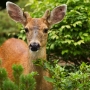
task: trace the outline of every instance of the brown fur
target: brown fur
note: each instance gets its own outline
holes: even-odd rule
[[[9,78],[13,78],[12,71],[12,65],[15,64],[19,64],[23,65],[23,66],[25,70],[24,71],[25,73],[29,73],[29,68],[28,53],[28,48],[27,44],[23,41],[18,39],[12,38],[10,39],[9,39],[5,42],[3,44],[0,48],[0,57],[2,60],[2,66],[5,67],[8,73]]]

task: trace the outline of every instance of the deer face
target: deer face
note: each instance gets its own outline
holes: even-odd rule
[[[46,10],[45,14],[40,18],[34,18],[30,17],[30,16],[27,12],[23,12],[20,7],[15,4],[11,2],[7,2],[6,5],[7,10],[10,17],[14,20],[23,24],[26,34],[28,45],[30,50],[35,52],[36,51],[37,51],[46,46],[48,34],[48,30],[51,26],[52,25],[57,23],[61,21],[65,15],[67,8],[68,7],[64,4],[58,7],[57,7],[50,12],[49,10]]]
[[[42,18],[28,18],[27,23],[25,26],[26,35],[27,39],[28,45],[31,51],[36,51],[43,47],[47,46],[46,45],[48,33],[48,30],[49,28],[47,23],[46,20],[45,20]]]

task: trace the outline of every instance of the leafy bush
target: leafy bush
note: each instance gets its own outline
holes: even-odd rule
[[[48,46],[47,47],[49,52],[50,50],[54,52],[58,55],[60,56],[61,55],[64,59],[69,60],[67,59],[72,60],[76,62],[77,59],[79,63],[79,60],[85,59],[90,56],[90,28],[90,15],[89,10],[90,12],[90,5],[89,7],[90,2],[89,1],[81,0],[72,0],[64,1],[60,0],[61,3],[66,3],[68,8],[66,16],[63,21],[59,24],[54,26],[49,32]],[[60,52],[57,52],[58,51]]]
[[[90,76],[90,68],[89,70],[90,66],[90,65],[87,64],[83,62],[76,71],[74,68],[74,71],[69,71],[69,69],[64,68],[66,67],[61,67],[61,66],[55,63],[55,65],[53,66],[49,65],[51,64],[46,62],[44,65],[45,65],[45,67],[49,69],[52,75],[52,78],[45,77],[46,80],[53,83],[54,87],[54,90],[89,90],[90,88],[90,78],[89,80]]]
[[[77,69],[72,68],[74,67],[71,68],[72,70],[67,69],[66,66],[62,67],[59,65],[58,65],[56,61],[55,61],[52,66],[51,63],[43,60],[38,59],[40,60],[34,61],[34,64],[39,66],[43,67],[44,70],[48,69],[50,72],[52,76],[51,77],[51,78],[44,76],[42,77],[47,81],[53,83],[54,89],[52,90],[89,90],[90,86],[90,78],[89,80],[90,76],[90,65],[87,64],[83,62]],[[5,69],[0,67],[0,90],[35,90],[36,83],[35,80],[34,76],[38,74],[35,72],[29,73],[31,74],[23,75],[22,73],[23,69],[21,65],[14,65],[13,67],[14,77],[14,81],[12,81],[7,77],[7,73]]]
[[[7,73],[7,72],[4,68],[0,67],[0,90],[35,90],[36,82],[34,76],[38,73],[34,72],[30,72],[32,73],[26,75],[22,74],[23,70],[22,66],[20,65],[13,65],[13,72],[14,80],[13,81],[8,78]]]

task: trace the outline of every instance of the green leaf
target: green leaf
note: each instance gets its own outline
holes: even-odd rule
[[[62,53],[63,56],[65,53],[68,53],[68,50],[62,50],[61,54]]]
[[[80,40],[76,43],[79,45],[85,42],[83,41],[85,40]]]
[[[54,49],[54,44],[51,44],[50,49]]]
[[[44,79],[49,82],[54,83],[56,81],[52,78],[44,76]]]
[[[17,86],[13,81],[9,80],[5,80],[3,83],[3,90],[18,90],[18,87]]]
[[[88,35],[88,33],[85,33],[82,35],[87,37]]]
[[[71,28],[70,25],[65,25],[66,28],[69,29]]]

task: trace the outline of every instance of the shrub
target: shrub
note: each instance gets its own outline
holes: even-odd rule
[[[26,75],[22,74],[23,70],[23,67],[20,65],[13,65],[13,72],[14,80],[13,81],[8,78],[7,73],[7,72],[4,68],[0,67],[0,90],[35,90],[36,82],[34,76],[38,73],[32,72],[31,73]]]
[[[67,13],[64,19],[61,23],[58,24],[53,26],[52,29],[49,30],[49,36],[47,46],[47,51],[48,55],[51,55],[49,54],[54,53],[54,55],[61,57],[67,61],[67,60],[71,60],[75,62],[80,62],[80,60],[87,60],[87,57],[89,57],[90,47],[90,29],[90,12],[89,14],[90,8],[90,0],[63,0],[65,1],[61,0],[49,0],[39,1],[35,0],[31,1],[29,0],[26,5],[25,5],[23,9],[26,10],[28,10],[31,16],[34,17],[40,17],[44,14],[45,10],[49,8],[51,10],[55,7],[60,5],[64,3],[67,4],[68,10],[67,8]],[[13,29],[12,23],[14,25],[15,25],[13,21],[11,22],[10,20],[10,26],[8,23],[3,25],[1,21],[1,26],[3,26],[0,30],[2,31],[3,30],[4,32],[4,27],[5,27],[9,30],[15,30],[16,32],[15,26]],[[23,30],[21,30],[19,34],[16,34],[14,33],[15,36],[23,39],[24,41],[25,39],[25,34]],[[2,22],[9,21],[8,19],[5,19],[5,15],[1,14]],[[21,2],[17,4],[19,4],[22,8],[22,6],[24,2],[19,1]],[[20,24],[20,29],[22,29],[22,27]],[[5,28],[5,32],[7,31]],[[17,28],[17,25],[16,26]],[[60,52],[57,52],[58,51]]]
[[[51,63],[43,60],[38,59],[40,60],[34,61],[34,64],[39,66],[43,67],[44,70],[48,69],[50,72],[52,76],[51,77],[51,78],[44,76],[42,77],[47,81],[53,83],[54,89],[52,90],[89,90],[90,86],[90,78],[89,80],[90,76],[90,65],[87,64],[83,62],[77,69],[72,68],[74,67],[71,68],[72,70],[66,68],[66,66],[62,67],[61,66],[56,63],[58,62],[54,62],[52,66]],[[30,74],[24,75],[23,76],[22,71],[23,69],[21,65],[14,65],[13,67],[14,75],[14,79],[15,77],[14,81],[12,81],[7,77],[7,73],[5,69],[0,67],[0,90],[35,90],[36,82],[34,76],[38,74],[35,72],[31,72]],[[17,80],[18,82],[18,83],[16,82]]]
[[[61,3],[66,3],[68,8],[67,11],[66,17],[64,19],[61,23],[54,26],[49,32],[49,36],[48,43],[47,47],[48,51],[53,52],[60,56],[61,56],[66,60],[71,60],[75,62],[77,61],[79,62],[81,60],[86,60],[90,55],[90,43],[89,45],[90,41],[90,12],[89,14],[90,6],[89,7],[90,2],[89,1],[81,0],[72,0],[64,1],[60,0]],[[59,1],[58,2],[59,4]]]
[[[89,90],[90,88],[90,78],[89,80],[90,76],[90,68],[89,70],[90,66],[90,65],[87,64],[83,62],[79,67],[79,68],[75,70],[76,69],[72,69],[74,68],[71,69],[75,71],[68,71],[70,70],[64,67],[59,66],[61,65],[55,64],[55,66],[51,66],[49,62],[48,64],[46,61],[45,65],[47,69],[48,68],[50,71],[52,75],[52,78],[45,77],[45,81],[46,80],[53,83],[54,87],[54,90]]]

